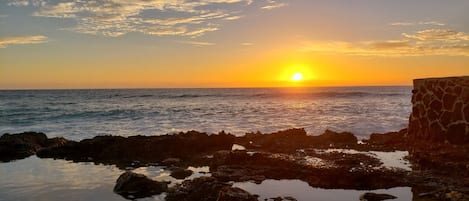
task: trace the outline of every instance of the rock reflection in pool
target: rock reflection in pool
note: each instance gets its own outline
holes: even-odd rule
[[[250,182],[235,182],[233,185],[249,192],[260,196],[259,200],[263,200],[269,198],[290,196],[295,198],[299,201],[324,200],[333,201],[342,201],[359,200],[359,196],[367,192],[382,193],[393,195],[398,198],[392,201],[407,201],[412,200],[412,193],[410,187],[398,187],[389,189],[369,190],[371,191],[355,190],[329,189],[313,188],[303,181],[299,180],[264,180],[261,184],[257,184]]]
[[[81,200],[94,201],[92,200],[122,201],[126,200],[112,191],[115,184],[116,180],[123,171],[114,166],[106,165],[96,165],[92,163],[75,163],[63,160],[45,159],[41,159],[33,156],[22,160],[14,161],[7,163],[0,163],[0,201],[14,201],[18,200],[27,201],[61,201],[65,200],[70,201]],[[158,200],[158,197],[154,197],[142,200]]]

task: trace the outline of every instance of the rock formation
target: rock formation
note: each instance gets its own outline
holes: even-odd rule
[[[412,100],[412,113],[410,117],[408,135],[410,139],[437,142],[443,142],[453,144],[469,144],[469,76],[463,77],[434,78],[424,79],[418,79],[414,80],[414,86]]]

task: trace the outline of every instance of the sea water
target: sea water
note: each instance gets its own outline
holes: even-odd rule
[[[79,140],[99,135],[160,135],[191,130],[216,133],[222,130],[237,135],[258,131],[266,133],[291,128],[305,128],[309,134],[321,134],[326,128],[338,131],[351,131],[363,139],[371,133],[394,131],[406,127],[411,108],[411,87],[334,87],[332,88],[279,88],[247,89],[111,89],[89,90],[22,90],[0,91],[0,134],[28,131],[45,132],[49,137],[60,136],[70,139]],[[126,200],[111,191],[116,180],[123,170],[111,165],[101,165],[90,163],[76,163],[62,160],[42,159],[32,156],[25,159],[0,164],[0,201],[27,200]],[[314,188],[299,180],[267,180],[259,184],[244,181],[233,185],[265,198],[281,196],[292,196],[300,200],[357,200],[364,191]],[[133,170],[148,176],[153,179],[170,180],[174,183],[181,182],[169,177],[169,172],[162,167],[144,167]],[[411,200],[411,189],[406,187],[375,191],[393,194],[400,200]],[[210,176],[206,167],[191,167],[196,172],[201,172],[193,176]],[[164,200],[164,194],[141,200]],[[241,149],[238,145],[233,149]]]
[[[320,134],[326,129],[337,131],[351,131],[362,139],[372,133],[380,133],[399,130],[406,127],[411,109],[411,87],[325,87],[323,88],[253,88],[231,89],[107,89],[73,90],[20,90],[0,91],[0,134],[30,131],[44,132],[51,137],[59,136],[75,140],[79,140],[99,135],[118,135],[122,136],[139,135],[158,135],[193,130],[210,133],[217,133],[223,130],[236,135],[259,131],[266,133],[291,128],[305,128],[308,133],[314,135]]]

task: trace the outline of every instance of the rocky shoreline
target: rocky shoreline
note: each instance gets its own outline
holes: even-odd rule
[[[211,176],[187,180],[170,188],[165,182],[152,181],[144,176],[129,172],[123,173],[117,182],[115,192],[128,199],[144,197],[166,192],[166,200],[216,200],[220,201],[237,200],[258,200],[258,198],[241,189],[231,186],[232,182],[252,181],[259,183],[267,179],[297,179],[307,182],[310,186],[331,189],[351,189],[368,190],[398,187],[412,187],[413,200],[469,200],[469,146],[432,143],[415,141],[407,138],[407,129],[383,134],[372,134],[369,139],[359,141],[352,133],[345,132],[341,133],[327,130],[322,135],[309,135],[302,129],[290,129],[269,134],[251,133],[239,137],[223,132],[216,134],[209,134],[192,131],[172,135],[154,136],[133,136],[129,137],[111,136],[99,136],[77,142],[61,138],[47,138],[46,134],[31,132],[16,134],[5,134],[0,137],[0,161],[6,162],[27,157],[34,154],[41,158],[63,159],[78,162],[90,162],[115,165],[122,169],[126,169],[153,165],[164,166],[170,169],[174,178],[184,179],[193,173],[187,170],[187,166],[206,166],[210,168]],[[410,153],[407,158],[413,166],[411,170],[383,166],[383,162],[367,153],[376,151],[389,152],[398,150]],[[390,196],[370,193],[362,196],[362,200],[382,200],[391,198]],[[294,200],[294,198],[276,198],[273,200]],[[234,144],[238,149],[233,149]]]

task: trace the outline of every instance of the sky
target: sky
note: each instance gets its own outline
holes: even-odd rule
[[[469,0],[203,0],[8,0],[0,0],[0,89],[45,89],[100,88],[260,87],[411,85],[414,78],[469,75]]]

